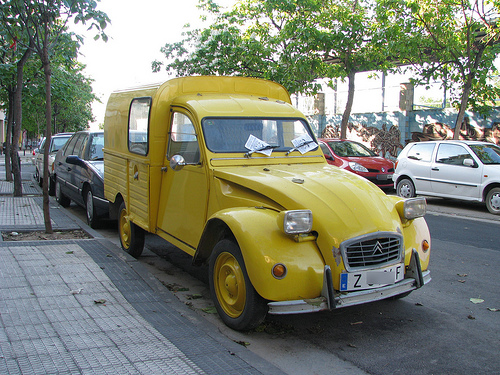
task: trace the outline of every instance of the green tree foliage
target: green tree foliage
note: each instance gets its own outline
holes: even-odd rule
[[[214,21],[207,28],[187,31],[180,42],[165,45],[162,50],[167,60],[164,68],[178,75],[208,74],[250,76],[268,79],[281,83],[292,93],[314,93],[320,88],[315,79],[326,78],[333,86],[333,78],[347,79],[349,83],[349,94],[341,126],[341,133],[345,137],[347,125],[354,97],[354,79],[357,72],[376,69],[384,71],[391,67],[385,25],[374,18],[373,1],[351,0],[247,0],[238,2],[230,11],[222,12],[219,6],[211,0],[200,0],[201,6]],[[163,63],[156,60],[153,64],[154,72],[162,68]]]
[[[378,11],[398,26],[399,37],[394,47],[398,58],[404,63],[411,65],[416,73],[416,84],[425,84],[432,80],[442,81],[449,89],[451,103],[458,111],[455,127],[454,138],[458,139],[466,110],[469,109],[486,115],[494,104],[494,100],[500,96],[500,91],[488,77],[498,73],[493,63],[500,49],[499,41],[500,31],[498,27],[500,4],[499,0],[478,0],[468,1],[446,0],[379,0]]]

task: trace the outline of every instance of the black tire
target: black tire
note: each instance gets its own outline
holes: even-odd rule
[[[35,176],[37,177],[35,177],[37,181],[39,186],[42,187],[43,187],[43,178],[38,169],[36,169]]]
[[[141,228],[129,220],[126,207],[125,202],[122,202],[119,209],[118,230],[122,249],[129,254],[134,257],[139,257],[142,253],[144,248],[145,236],[145,231]]]
[[[390,299],[394,300],[398,300],[406,297],[411,294],[412,291],[407,291],[409,292],[405,292],[401,294],[391,297]]]
[[[54,178],[50,178],[49,176],[49,190],[48,192],[50,196],[54,196],[55,194],[55,182]]]
[[[70,198],[69,198],[62,193],[61,189],[61,185],[59,181],[56,181],[55,190],[56,201],[63,207],[67,207],[69,206],[71,202]]]
[[[396,194],[401,197],[407,198],[411,198],[416,196],[415,192],[415,188],[413,183],[410,179],[406,178],[400,180],[397,184],[396,190]]]
[[[212,298],[219,315],[224,323],[229,327],[235,330],[244,331],[252,329],[256,327],[264,320],[268,310],[267,303],[254,289],[249,279],[241,252],[238,245],[234,242],[230,240],[222,240],[216,244],[211,255],[209,263],[209,281]]]
[[[89,187],[85,189],[84,195],[84,199],[86,210],[87,223],[91,228],[95,229],[99,227],[100,220],[98,218],[94,204],[94,199],[93,194],[90,187],[89,189]]]
[[[493,214],[498,215],[500,214],[500,188],[492,188],[488,193],[486,197],[486,201],[485,201],[488,211]]]
[[[40,180],[40,176],[38,168],[35,169],[34,178],[35,180],[39,185],[41,188]]]

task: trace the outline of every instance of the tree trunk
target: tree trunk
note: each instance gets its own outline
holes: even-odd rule
[[[46,112],[45,114],[46,120],[46,135],[43,165],[43,208],[45,228],[45,232],[49,234],[54,232],[53,231],[50,218],[50,211],[48,187],[49,186],[48,175],[48,158],[51,140],[51,70],[47,47],[45,46],[42,51],[41,59],[45,77]]]
[[[347,127],[351,112],[352,108],[355,89],[355,77],[356,71],[350,71],[348,75],[348,96],[346,106],[342,117],[341,128],[341,133],[340,138],[345,139],[347,135]]]
[[[11,154],[12,152],[12,169],[14,177],[14,196],[18,197],[22,196],[21,164],[19,157],[19,141],[21,136],[22,120],[22,92],[24,84],[23,79],[23,70],[25,65],[32,53],[31,45],[27,49],[17,64],[17,75],[16,88],[14,92],[13,110],[14,122]]]
[[[14,90],[12,89],[8,89],[8,100],[7,123],[7,128],[5,144],[4,150],[5,158],[5,165],[6,181],[12,181],[12,167],[11,161],[12,159],[11,148],[12,130],[14,118],[13,114]]]
[[[468,100],[470,94],[472,83],[472,78],[470,73],[467,80],[463,88],[460,106],[455,125],[454,134],[453,139],[458,140],[460,136],[460,132],[465,115],[465,112],[467,108]]]

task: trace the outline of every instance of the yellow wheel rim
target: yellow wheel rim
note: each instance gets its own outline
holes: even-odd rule
[[[231,254],[223,251],[217,258],[214,265],[214,283],[216,295],[220,306],[229,317],[236,318],[240,316],[245,308],[246,298],[246,289],[243,271],[235,257]]]
[[[120,226],[120,235],[121,241],[123,246],[128,249],[130,246],[131,230],[129,221],[126,214],[126,210],[122,210],[120,213],[119,228]]]

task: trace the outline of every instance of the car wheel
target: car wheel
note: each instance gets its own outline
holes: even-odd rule
[[[392,297],[389,298],[393,300],[398,300],[406,297],[410,294],[411,294],[412,291],[408,291]]]
[[[406,198],[410,198],[415,197],[415,189],[414,185],[410,179],[405,178],[401,180],[397,183],[396,192],[398,196]]]
[[[43,178],[38,169],[36,169],[35,176],[37,177],[35,177],[37,181],[39,186],[42,187],[43,187]]]
[[[55,194],[55,183],[54,179],[49,177],[49,194],[50,196],[54,196]]]
[[[85,199],[85,203],[87,220],[87,224],[92,228],[97,228],[99,223],[99,220],[97,216],[96,211],[94,204],[93,196],[92,192],[90,188],[87,188],[84,195]]]
[[[499,215],[500,213],[500,188],[492,188],[488,193],[486,197],[486,205],[489,212],[493,214]]]
[[[123,201],[120,206],[119,211],[118,230],[122,249],[129,254],[134,257],[138,257],[142,254],[144,246],[145,236],[144,230],[129,220],[125,203]]]
[[[38,170],[36,167],[34,175],[35,182],[36,181],[38,184],[39,182],[40,175]]]
[[[267,305],[265,300],[256,292],[251,283],[247,274],[242,255],[238,245],[234,242],[230,240],[223,240],[217,243],[210,258],[209,265],[209,281],[212,298],[219,315],[225,324],[233,329],[243,331],[255,328],[263,321],[267,313]]]
[[[55,187],[55,191],[56,201],[63,207],[67,207],[69,206],[71,202],[70,198],[69,198],[66,196],[64,194],[61,190],[61,185],[59,181],[56,181]]]

